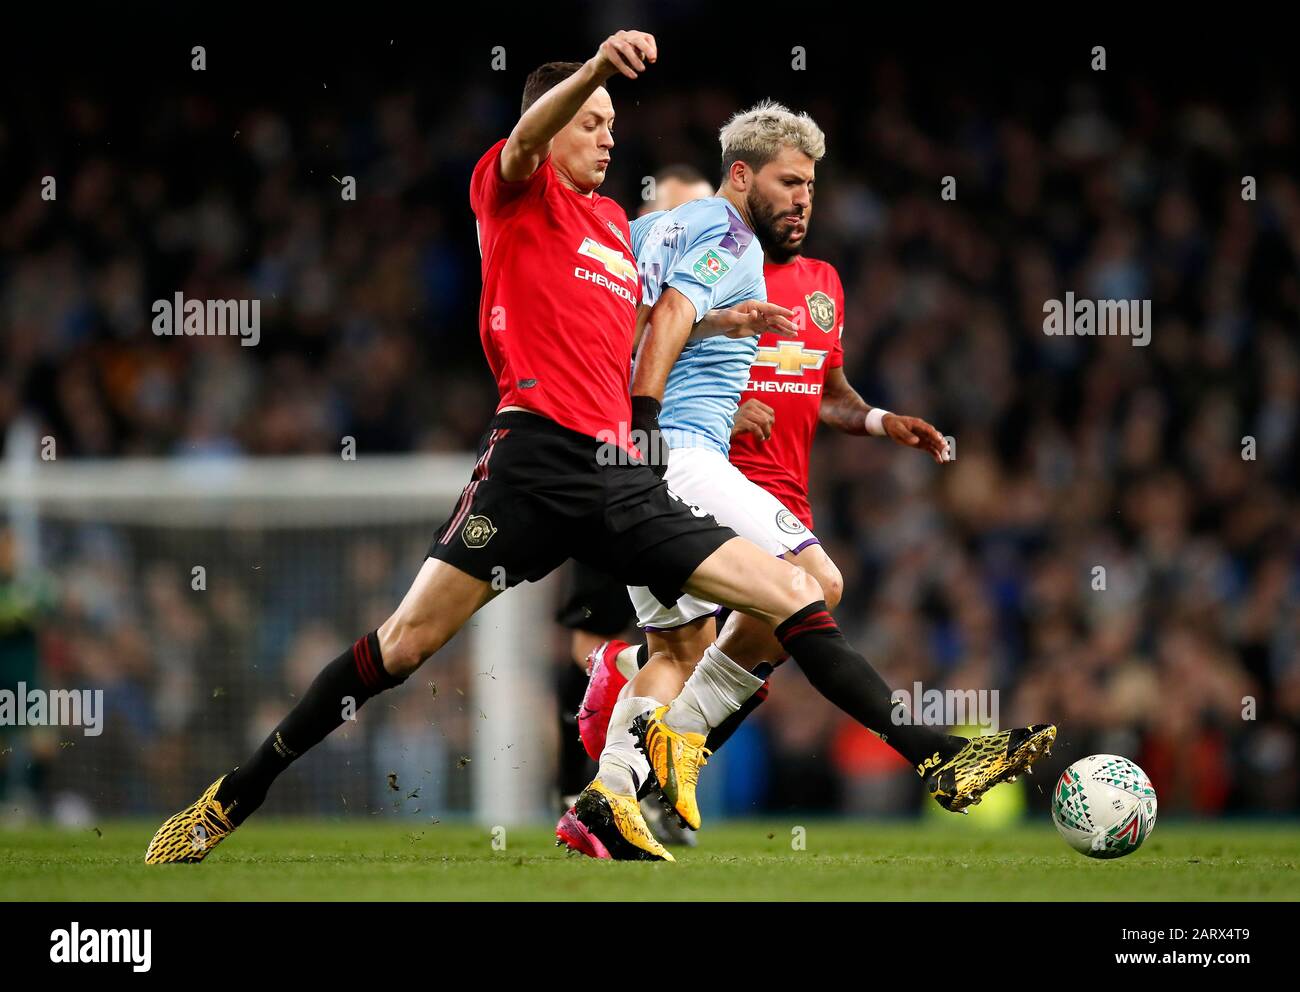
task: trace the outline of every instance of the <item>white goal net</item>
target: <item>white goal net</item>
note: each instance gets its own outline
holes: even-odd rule
[[[68,819],[163,814],[191,800],[216,774],[242,761],[292,705],[322,666],[391,613],[420,566],[435,529],[447,516],[473,466],[471,455],[396,457],[73,461],[8,460],[0,471],[0,505],[7,518],[14,588],[32,590],[25,603],[42,661],[31,689],[102,690],[102,731],[64,725],[28,731],[16,757],[47,768],[47,787]],[[468,815],[487,825],[528,822],[545,815],[551,786],[555,722],[550,673],[553,658],[548,583],[526,584],[498,598],[402,687],[379,696],[282,776],[263,809],[274,815],[409,817],[421,821]]]

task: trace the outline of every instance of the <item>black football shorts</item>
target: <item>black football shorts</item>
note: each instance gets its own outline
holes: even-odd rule
[[[570,571],[568,592],[556,611],[555,621],[565,628],[584,631],[608,638],[634,627],[637,618],[625,585],[603,572],[575,560]]]
[[[442,560],[483,581],[503,581],[507,586],[540,579],[570,558],[603,572],[625,585],[646,586],[661,603],[671,606],[680,597],[683,583],[715,550],[737,535],[710,515],[674,496],[650,468],[627,457],[605,458],[613,447],[533,413],[512,411],[496,414],[480,445],[475,468],[452,513],[431,544],[428,556]]]

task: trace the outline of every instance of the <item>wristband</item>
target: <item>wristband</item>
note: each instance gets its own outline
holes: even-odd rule
[[[645,431],[657,430],[659,425],[658,420],[662,407],[661,402],[653,397],[645,396],[633,396],[631,400],[632,424],[633,429],[641,429]]]
[[[883,427],[883,420],[886,415],[892,415],[890,411],[878,407],[872,409],[866,414],[865,421],[865,429],[869,435],[878,436],[884,436],[886,432]]]
[[[631,401],[634,438],[640,437],[645,439],[645,445],[637,444],[646,463],[661,480],[666,473],[667,463],[667,450],[660,431],[658,419],[662,406],[660,400],[647,396],[632,396]]]

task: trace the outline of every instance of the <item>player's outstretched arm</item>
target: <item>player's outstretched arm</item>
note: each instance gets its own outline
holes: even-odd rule
[[[820,421],[838,431],[856,435],[865,435],[869,433],[866,423],[866,415],[872,408],[849,383],[841,366],[826,370],[819,413]]]
[[[513,130],[501,154],[501,176],[508,182],[522,181],[533,175],[548,153],[551,140],[575,115],[594,91],[617,72],[633,80],[657,59],[657,47],[652,35],[639,31],[619,31],[604,41],[595,56],[588,60],[579,71],[556,85],[525,111]]]
[[[837,430],[854,435],[884,434],[903,446],[916,448],[930,454],[935,461],[942,464],[948,460],[948,445],[943,436],[931,425],[920,418],[887,413],[879,421],[879,430],[872,430],[868,416],[874,408],[865,402],[848,381],[841,367],[829,369],[826,375],[819,415],[822,422]]]
[[[761,300],[747,300],[730,308],[710,310],[691,330],[689,340],[693,341],[712,336],[726,336],[732,338],[759,336],[767,332],[772,332],[782,337],[797,337],[797,329],[791,320],[795,317],[794,312],[776,304]]]

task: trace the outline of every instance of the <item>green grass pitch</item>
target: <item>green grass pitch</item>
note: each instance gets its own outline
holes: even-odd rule
[[[1300,900],[1300,833],[1295,824],[1162,823],[1140,851],[1122,860],[1105,862],[1084,858],[1066,847],[1049,823],[998,830],[970,829],[967,824],[912,824],[806,820],[806,849],[792,850],[792,823],[773,821],[707,824],[695,849],[680,849],[677,865],[598,862],[562,853],[546,828],[509,830],[502,850],[494,850],[490,831],[465,824],[317,821],[257,821],[244,826],[201,865],[146,867],[141,858],[155,823],[113,822],[92,830],[65,831],[46,828],[0,830],[0,900],[204,900],[1084,900]]]

